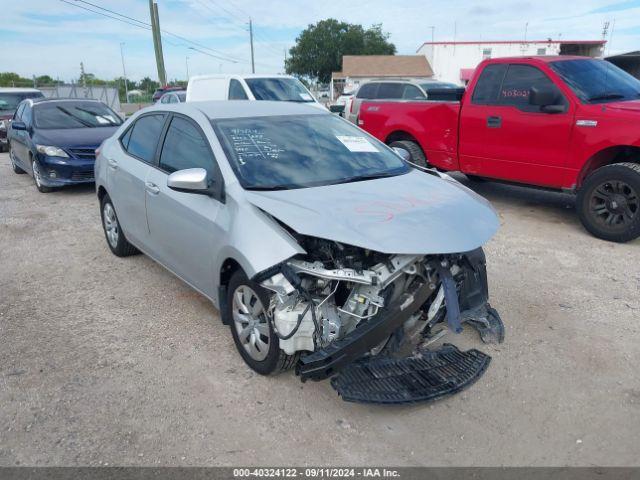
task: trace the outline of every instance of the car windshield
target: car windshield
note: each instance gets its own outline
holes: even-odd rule
[[[97,102],[54,102],[43,104],[36,104],[34,107],[34,119],[36,127],[42,129],[61,129],[84,128],[109,127],[122,125],[122,121],[119,116],[104,104]]]
[[[351,182],[398,175],[408,172],[410,168],[402,159],[382,143],[370,137],[361,130],[335,115],[297,115],[217,120],[212,122],[233,168],[242,186],[250,190],[276,190],[308,187]]]
[[[620,101],[640,99],[640,81],[616,66],[605,60],[581,59],[579,60],[567,60],[551,62],[550,66],[567,84],[582,101],[592,103],[599,103],[609,101]]]
[[[40,98],[44,95],[38,92],[0,92],[0,111],[5,112],[14,112],[17,108],[18,104],[22,101],[29,98]]]
[[[286,101],[299,102],[314,102],[313,98],[300,81],[294,78],[247,78],[245,80],[256,100]]]

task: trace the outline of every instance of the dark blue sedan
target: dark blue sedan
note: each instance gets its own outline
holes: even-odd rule
[[[23,101],[18,107],[8,130],[8,139],[11,163],[15,173],[29,173],[33,176],[36,186],[40,192],[49,192],[55,187],[94,181],[94,166],[96,150],[104,140],[111,136],[122,123],[121,118],[112,110],[100,101],[80,99],[29,99]]]

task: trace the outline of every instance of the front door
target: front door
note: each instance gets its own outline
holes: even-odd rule
[[[221,182],[222,178],[216,166],[214,157],[207,140],[200,128],[191,120],[182,116],[174,115],[168,127],[159,158],[158,168],[151,169],[146,180],[146,198],[147,214],[151,243],[151,255],[187,282],[210,297],[214,296],[214,284],[213,259],[222,235],[222,229],[216,222],[223,206],[219,200],[207,194],[174,191],[167,186],[168,177],[172,172],[190,168],[205,168],[210,182]]]
[[[145,181],[150,171],[155,168],[151,166],[155,161],[159,142],[166,118],[165,114],[155,114],[140,116],[119,140],[124,153],[111,155],[105,152],[105,159],[107,163],[107,187],[110,193],[120,223],[126,235],[130,241],[144,250],[148,249],[149,234],[146,216],[145,201]]]
[[[464,172],[488,177],[544,186],[561,187],[568,158],[568,151],[573,124],[573,112],[569,103],[547,75],[537,67],[523,64],[505,64],[489,64],[482,72],[470,101],[465,104],[461,114],[460,127],[460,158],[461,168]],[[555,89],[565,106],[565,111],[561,113],[544,113],[540,107],[529,104],[529,92],[532,87]]]

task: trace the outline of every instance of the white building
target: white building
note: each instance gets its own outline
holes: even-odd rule
[[[469,41],[451,42],[426,42],[418,49],[417,53],[425,55],[434,72],[434,79],[464,85],[469,81],[476,66],[484,59],[517,56],[548,55],[578,55],[592,57],[603,57],[605,40],[562,41],[549,39],[542,41],[483,41],[473,42]]]

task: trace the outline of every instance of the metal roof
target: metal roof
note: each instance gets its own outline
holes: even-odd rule
[[[143,109],[144,112],[153,111],[173,111],[190,115],[198,111],[202,113],[211,120],[229,118],[239,118],[290,115],[324,114],[331,115],[328,110],[322,110],[315,106],[302,103],[279,101],[258,101],[236,100],[223,100],[221,101],[211,101],[176,103],[174,104],[159,104]]]

